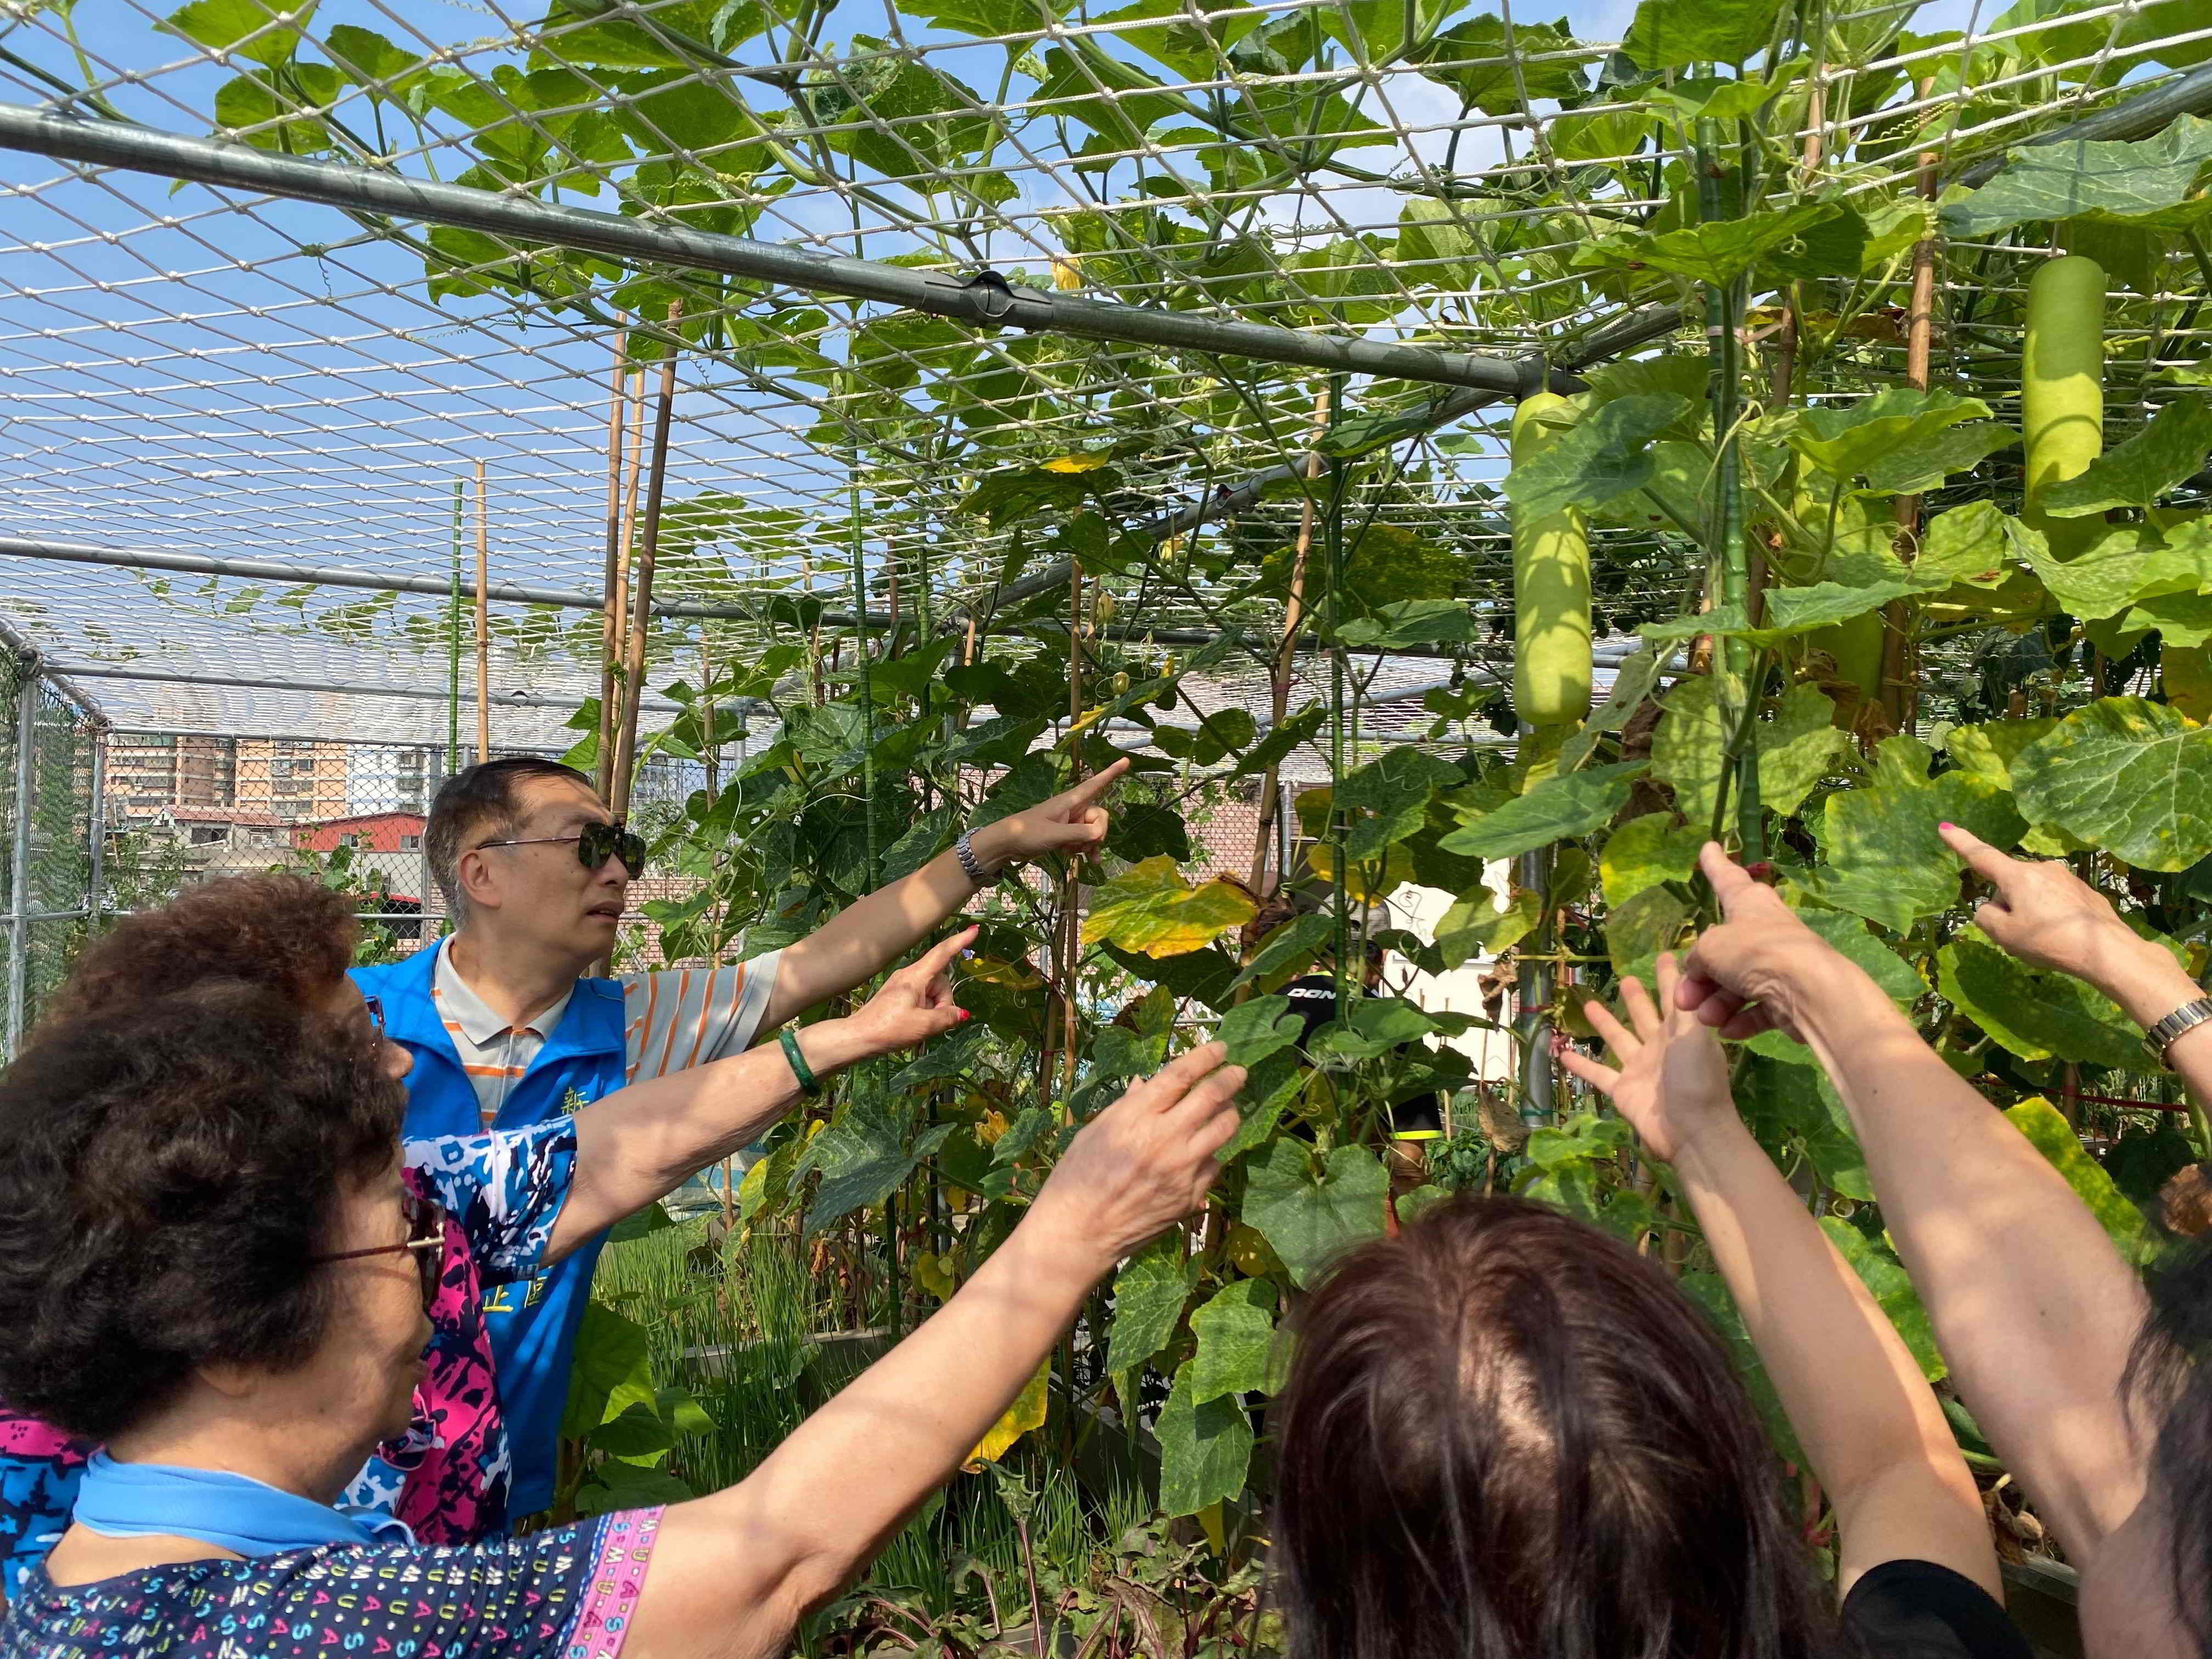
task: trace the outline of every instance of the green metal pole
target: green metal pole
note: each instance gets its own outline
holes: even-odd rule
[[[1705,284],[1705,311],[1711,373],[1709,398],[1714,418],[1717,450],[1714,495],[1707,526],[1707,550],[1717,607],[1735,609],[1749,618],[1754,602],[1742,514],[1740,439],[1742,320],[1747,284],[1741,276],[1725,284]],[[1727,729],[1736,737],[1732,779],[1738,842],[1746,860],[1764,858],[1764,821],[1759,791],[1751,705],[1757,696],[1755,653],[1747,641],[1730,639],[1718,642],[1719,703]],[[1730,141],[1718,121],[1700,120],[1695,156],[1701,222],[1723,222],[1741,217],[1743,185],[1740,146]]]

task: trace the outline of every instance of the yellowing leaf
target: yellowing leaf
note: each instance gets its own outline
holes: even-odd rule
[[[1401,885],[1415,878],[1412,851],[1402,845],[1388,848],[1381,860],[1348,860],[1349,868],[1342,884],[1347,895],[1357,903],[1373,905],[1382,902]],[[1308,860],[1316,877],[1333,884],[1337,881],[1334,846],[1323,842],[1309,848]]]
[[[913,1259],[915,1280],[928,1292],[941,1300],[949,1298],[956,1288],[948,1258],[921,1251]]]
[[[1222,934],[1250,921],[1256,911],[1250,897],[1237,887],[1217,878],[1194,887],[1183,878],[1170,855],[1162,854],[1144,860],[1095,889],[1081,935],[1085,945],[1103,942],[1158,958],[1201,950]]]
[[[1102,453],[1063,456],[1043,463],[1043,471],[1062,474],[1079,474],[1089,472],[1108,465],[1109,457]]]
[[[1048,1354],[1014,1401],[971,1453],[964,1466],[970,1472],[977,1471],[985,1462],[995,1462],[1026,1432],[1043,1425],[1047,1419],[1050,1358]]]

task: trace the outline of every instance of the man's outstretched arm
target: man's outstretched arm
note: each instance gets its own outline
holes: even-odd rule
[[[783,949],[775,986],[763,1015],[763,1030],[772,1030],[821,1002],[866,981],[965,905],[979,890],[950,850],[923,867],[852,904],[808,937]],[[979,866],[989,875],[1009,865],[1030,862],[1054,853],[1083,857],[1103,846],[1111,816],[1098,802],[1129,768],[1127,760],[1115,763],[1078,786],[1030,810],[974,830],[971,845]]]

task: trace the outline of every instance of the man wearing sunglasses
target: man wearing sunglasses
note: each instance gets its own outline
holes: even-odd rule
[[[631,884],[646,867],[643,840],[617,820],[582,774],[550,760],[514,757],[477,764],[447,781],[434,803],[424,836],[428,863],[457,925],[453,936],[399,963],[354,970],[362,990],[381,1003],[388,1036],[413,1055],[406,1132],[410,1138],[462,1135],[545,1123],[641,1080],[674,1078],[747,1049],[765,1033],[883,971],[1007,869],[1056,852],[1082,856],[1103,844],[1109,817],[1099,799],[1127,768],[1122,762],[1034,809],[974,830],[924,867],[856,902],[811,935],[782,950],[718,967],[593,977],[590,969],[612,952]],[[548,1507],[555,1492],[558,1432],[574,1348],[603,1236],[533,1279],[494,1291],[485,1304],[514,1461],[511,1514],[523,1516]],[[661,1087],[651,1114],[629,1109],[626,1131],[645,1156],[700,1144],[730,1106],[701,1104],[707,1092]],[[659,1158],[677,1183],[679,1158]]]

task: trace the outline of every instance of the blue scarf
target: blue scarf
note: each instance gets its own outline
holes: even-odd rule
[[[105,1536],[173,1535],[196,1539],[250,1559],[330,1544],[415,1544],[408,1527],[390,1515],[368,1509],[331,1507],[245,1476],[207,1469],[155,1463],[117,1462],[103,1449],[89,1458],[74,1508],[73,1520]]]

